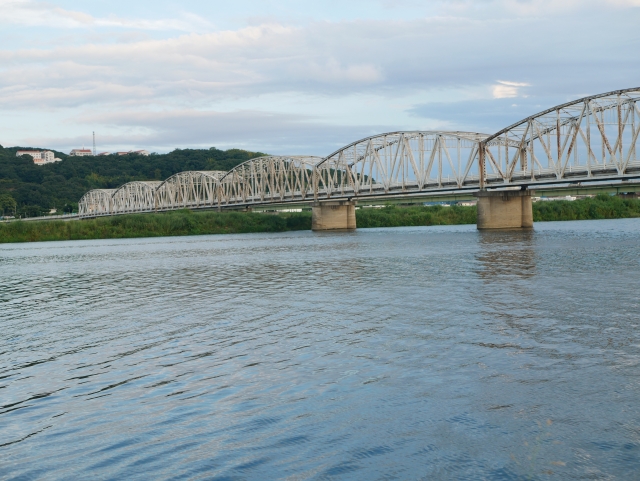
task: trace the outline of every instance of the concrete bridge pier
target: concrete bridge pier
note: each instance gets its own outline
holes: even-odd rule
[[[356,202],[352,201],[327,201],[314,203],[312,207],[312,230],[316,231],[335,230],[351,230],[356,229],[356,223],[355,208]]]
[[[529,228],[533,227],[532,197],[533,191],[523,190],[509,190],[507,191],[480,191],[474,195],[478,198],[477,211],[477,229],[498,229]]]

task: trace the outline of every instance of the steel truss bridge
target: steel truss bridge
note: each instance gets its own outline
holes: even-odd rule
[[[507,188],[532,189],[546,185],[567,183],[580,186],[586,183],[627,181],[640,178],[640,164],[636,148],[640,131],[640,87],[591,96],[557,106],[526,118],[492,135],[466,132],[426,131],[409,131],[380,134],[354,142],[325,157],[303,156],[268,156],[255,158],[241,164],[230,171],[191,171],[178,173],[162,182],[139,181],[127,183],[116,189],[98,189],[87,192],[79,202],[79,217],[91,217],[139,212],[153,212],[187,208],[243,208],[272,204],[313,203],[331,200],[362,200],[396,196],[439,195],[468,193],[486,189]]]

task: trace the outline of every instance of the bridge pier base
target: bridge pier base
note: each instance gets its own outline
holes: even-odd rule
[[[498,229],[529,228],[533,228],[532,196],[533,191],[510,191],[480,191],[474,195],[478,198],[477,211],[477,229]]]
[[[315,203],[312,207],[312,231],[338,230],[351,230],[356,229],[355,202],[349,201],[330,201]]]

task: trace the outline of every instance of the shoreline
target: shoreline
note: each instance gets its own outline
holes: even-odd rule
[[[132,214],[97,218],[71,222],[59,220],[32,222],[16,221],[0,224],[0,243],[12,243],[101,239],[133,238],[268,232],[281,232],[311,229],[311,212],[273,214],[269,213],[225,212],[180,210],[155,214]],[[407,207],[389,206],[379,209],[358,209],[356,215],[358,228],[476,224],[476,206],[430,206],[411,206]],[[538,202],[533,205],[534,222],[631,218],[640,217],[640,200],[603,195],[572,201],[556,201]]]

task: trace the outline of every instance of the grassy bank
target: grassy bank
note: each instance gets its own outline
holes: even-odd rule
[[[193,212],[185,210],[174,212],[155,214],[135,214],[76,221],[55,221],[13,222],[0,224],[0,243],[66,240],[126,238],[218,234],[264,232],[276,232],[311,229],[311,213],[291,213],[276,215],[236,212]]]
[[[640,199],[625,199],[615,196],[610,196],[606,194],[600,194],[592,198],[581,199],[574,201],[557,201],[537,202],[533,204],[533,209],[534,221],[556,221],[579,220],[610,219],[640,217]]]
[[[357,211],[357,224],[358,228],[377,227],[418,226],[472,224],[477,222],[477,212],[476,207],[467,207],[457,206],[445,207],[436,205],[429,207],[399,207],[389,206],[382,209],[363,208]],[[571,201],[553,201],[537,202],[533,204],[534,222],[550,221],[585,220],[627,218],[640,217],[640,199],[624,199],[620,197],[601,194],[595,197]]]
[[[0,223],[0,243],[66,240],[149,237],[260,232],[278,232],[298,230],[307,230],[311,228],[311,212],[273,214],[233,212],[193,212],[185,210],[158,214],[136,214],[77,221],[49,221]],[[390,206],[381,209],[363,208],[356,211],[358,228],[470,224],[476,223],[476,208],[459,206],[401,207]],[[594,198],[571,201],[536,202],[533,207],[534,221],[580,220],[640,217],[640,200],[600,195]]]
[[[421,206],[411,207],[404,207],[388,206],[382,209],[366,208],[359,209],[356,214],[357,220],[357,226],[360,228],[383,227],[418,226],[471,224],[476,222],[476,207],[470,207],[454,206],[448,207],[438,205],[426,207]]]

